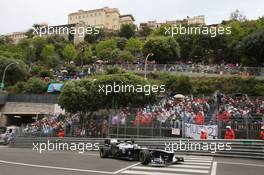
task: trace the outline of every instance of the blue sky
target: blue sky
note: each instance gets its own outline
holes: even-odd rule
[[[162,22],[168,20],[173,20],[185,18],[186,16],[205,15],[207,24],[218,23],[224,19],[228,19],[231,12],[238,9],[246,15],[248,19],[255,19],[261,16],[264,16],[264,1],[260,0],[1,0],[0,11],[0,18],[1,22],[0,34],[5,34],[10,32],[27,30],[29,28],[35,23],[47,23],[51,25],[66,24],[67,22],[67,15],[80,9],[88,10],[91,9],[101,8],[105,6],[119,8],[121,14],[133,14],[137,24],[150,20],[156,20]]]

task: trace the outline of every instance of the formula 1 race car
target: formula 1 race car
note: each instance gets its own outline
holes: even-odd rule
[[[108,139],[104,141],[104,145],[100,146],[99,150],[101,159],[102,158],[117,158],[121,159],[139,161],[144,165],[164,166],[172,164],[175,164],[179,162],[183,162],[185,158],[181,157],[176,157],[173,152],[170,152],[158,149],[149,149],[145,147],[141,147],[136,144],[135,144],[133,140],[119,141],[115,139]]]

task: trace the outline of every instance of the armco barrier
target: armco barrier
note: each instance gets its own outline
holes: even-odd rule
[[[135,141],[138,145],[142,146],[146,146],[150,148],[155,148],[165,150],[173,151],[178,154],[215,156],[224,157],[251,158],[258,159],[264,159],[264,141],[258,140],[225,140],[221,139],[213,140],[200,140],[186,139],[164,138],[136,138]],[[48,141],[51,143],[89,143],[94,144],[96,143],[101,144],[105,143],[103,138],[79,138],[67,137],[62,139],[55,137],[16,137],[14,143],[10,145],[10,147],[21,148],[29,148],[33,149],[33,143],[47,143]],[[118,139],[121,140],[126,140],[124,139]]]

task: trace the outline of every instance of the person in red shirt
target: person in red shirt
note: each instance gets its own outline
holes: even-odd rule
[[[60,130],[57,134],[58,137],[60,138],[64,138],[65,136],[64,131],[65,130],[61,129]]]
[[[204,123],[204,117],[202,113],[200,112],[199,111],[195,118],[196,122],[196,124],[201,125],[205,124]]]
[[[227,128],[224,139],[235,139],[235,133],[233,129],[229,126],[225,127]]]
[[[260,137],[261,140],[264,140],[264,124],[261,128]]]
[[[200,138],[200,139],[204,140],[208,139],[208,135],[206,131],[203,129],[201,129]]]

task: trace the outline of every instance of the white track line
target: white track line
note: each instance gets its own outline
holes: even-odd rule
[[[225,164],[229,164],[238,165],[251,166],[264,167],[263,163],[262,165],[260,164],[254,164],[242,163],[228,162],[218,162],[216,163]]]
[[[171,165],[168,167],[174,167],[178,168],[176,167],[181,168],[190,168],[205,169],[210,169],[210,166],[205,166],[191,165],[179,164],[177,165]]]
[[[30,164],[16,162],[12,162],[8,161],[0,160],[0,163],[9,164],[15,165],[26,166],[31,167],[44,168],[49,169],[64,170],[70,171],[85,172],[94,173],[109,174],[115,174],[115,172],[98,171],[94,170],[81,169],[69,168],[63,167],[47,166],[44,165]]]
[[[209,174],[209,170],[192,169],[181,169],[169,168],[165,168],[159,169],[156,167],[157,168],[153,167],[148,167],[138,166],[134,166],[136,167],[132,167],[132,169],[141,170],[149,170],[158,171],[156,170],[165,171],[176,172],[180,172],[195,173],[200,173]]]
[[[212,158],[184,158],[187,160],[205,160],[212,161],[214,159]]]
[[[139,171],[127,170],[125,171],[123,171],[122,174],[131,174],[136,175],[134,174],[143,175],[191,175],[189,174],[180,174],[176,173],[178,174],[172,173],[168,173],[154,172]]]
[[[115,171],[114,174],[117,174],[121,172],[131,168],[140,164],[140,162],[139,162],[135,164],[134,164],[122,169]]]
[[[189,157],[192,158],[214,158],[211,156],[195,156],[185,155],[181,155],[187,158]]]
[[[180,164],[187,165],[196,165],[207,166],[211,166],[211,163],[206,163],[192,162],[185,162]]]
[[[213,161],[201,160],[184,160],[184,162],[193,162],[206,163],[211,163]]]
[[[212,168],[211,171],[211,175],[216,175],[217,162],[213,162]]]

